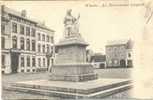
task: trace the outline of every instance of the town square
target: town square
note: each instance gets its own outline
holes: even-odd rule
[[[107,7],[87,7],[85,3],[76,5],[71,2],[67,2],[62,5],[58,2],[51,3],[51,1],[36,1],[36,3],[29,1],[20,2],[16,1],[11,2],[4,2],[1,6],[1,63],[2,85],[2,97],[4,100],[13,99],[49,99],[53,100],[68,99],[133,99],[137,98],[137,99],[145,97],[152,98],[151,94],[143,95],[137,92],[140,89],[144,89],[152,91],[152,88],[147,88],[143,87],[143,83],[148,82],[147,79],[151,79],[152,76],[145,76],[140,79],[140,77],[135,77],[140,75],[142,69],[138,70],[137,71],[138,65],[142,67],[148,60],[141,60],[151,57],[149,54],[143,55],[145,48],[152,48],[148,45],[142,45],[146,43],[151,44],[145,39],[140,39],[141,35],[136,33],[142,32],[141,28],[143,27],[142,21],[143,15],[140,11],[145,12],[143,5],[136,7],[132,7],[130,8],[126,6],[122,7],[121,6]],[[151,19],[149,12],[147,12],[149,17],[146,17],[147,23],[144,32],[148,33],[146,36],[150,35],[148,31],[149,24],[148,24]],[[146,72],[150,72],[147,67],[143,69]],[[128,2],[124,1],[125,6]],[[120,4],[122,2],[116,2]]]

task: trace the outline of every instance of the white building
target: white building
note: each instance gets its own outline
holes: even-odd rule
[[[107,67],[115,67],[113,68],[118,67],[133,67],[133,61],[132,63],[133,57],[132,49],[133,45],[133,43],[130,39],[128,40],[118,40],[108,41],[106,47],[106,51],[105,49],[106,53],[106,61]]]
[[[54,54],[54,30],[52,30],[46,27],[44,24],[29,18],[26,14],[26,12],[24,9],[22,12],[18,12],[6,7],[3,4],[1,7],[1,48],[2,56],[1,54],[2,63],[1,65],[2,73],[7,73],[26,72],[35,72],[43,70],[46,71],[51,68],[52,64],[53,64]]]

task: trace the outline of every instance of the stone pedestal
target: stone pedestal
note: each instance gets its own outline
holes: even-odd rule
[[[86,46],[88,45],[83,39],[81,36],[74,36],[66,38],[65,38],[62,40],[56,45],[56,49],[58,53],[55,60],[55,64],[52,69],[52,74],[51,72],[50,78],[51,80],[62,81],[72,81],[76,82],[81,81],[85,81],[97,79],[97,75],[94,72],[94,70],[91,64],[86,63]]]
[[[55,65],[52,73],[50,76],[51,78],[51,80],[68,81],[78,82],[81,81],[85,81],[92,80],[97,78],[97,73],[96,75],[93,71],[93,67],[89,64],[67,64],[65,65]]]

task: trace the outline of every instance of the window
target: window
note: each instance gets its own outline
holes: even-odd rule
[[[45,58],[43,58],[43,65],[45,68]]]
[[[49,42],[49,36],[47,34],[47,42]]]
[[[17,24],[13,22],[12,25],[12,31],[13,33],[17,33]]]
[[[131,56],[131,54],[129,52],[128,55],[129,59]]]
[[[12,46],[13,48],[17,48],[17,37],[15,36],[13,36],[12,41]]]
[[[129,67],[133,67],[133,63],[132,60],[127,60],[127,66]]]
[[[45,53],[45,45],[43,45],[43,53]]]
[[[1,26],[1,33],[4,34],[5,34],[5,25],[3,23]]]
[[[24,38],[22,36],[20,39],[20,49],[24,50]]]
[[[27,44],[26,43],[27,47],[26,45],[28,51],[29,49],[30,51],[30,40],[28,38],[26,42]]]
[[[24,57],[21,57],[21,67],[24,67]]]
[[[1,44],[2,42],[1,47],[3,50],[5,47],[5,37],[2,37],[1,40]]]
[[[22,72],[24,72],[23,68],[21,71]]]
[[[52,35],[51,38],[51,43],[54,43],[54,39]]]
[[[32,61],[32,66],[35,67],[35,58],[33,56]]]
[[[35,51],[35,44],[36,44],[34,40],[32,40],[32,51]]]
[[[49,45],[47,43],[47,51],[49,54],[50,49],[49,51]]]
[[[30,69],[27,69],[27,72],[30,72]]]
[[[43,33],[42,37],[42,41],[45,41],[45,35]]]
[[[2,66],[6,65],[5,64],[5,55],[2,55]]]
[[[41,67],[41,58],[38,58],[38,66]]]
[[[30,67],[30,57],[28,55],[27,60],[27,67]]]
[[[22,25],[20,25],[20,34],[24,34],[24,26]]]
[[[41,46],[42,45],[38,44],[38,52],[41,52]]]
[[[26,27],[26,35],[29,36],[30,36],[30,27]]]
[[[36,30],[33,28],[32,27],[31,33],[34,38],[35,36]]]
[[[53,46],[51,46],[51,52],[53,55]]]
[[[35,69],[32,69],[33,72],[35,72]]]
[[[41,36],[39,32],[38,35],[38,40],[41,41]]]

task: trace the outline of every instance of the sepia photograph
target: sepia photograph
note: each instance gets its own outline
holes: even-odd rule
[[[150,0],[94,0],[75,1],[71,0],[67,1],[61,0],[48,0],[44,1],[38,0],[27,0],[22,1],[16,0],[0,1],[0,25],[1,57],[0,63],[1,77],[1,100],[18,99],[16,100],[25,99],[38,100],[42,99],[55,100],[86,100],[107,99],[109,100],[114,99],[119,100],[138,99],[153,99],[153,54],[152,56],[153,48],[153,2]]]

